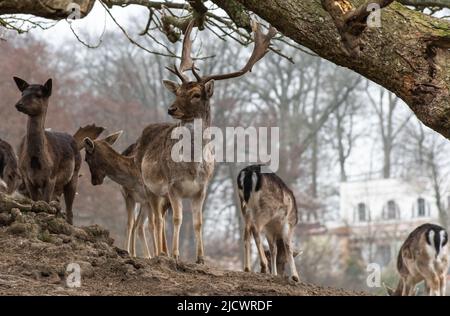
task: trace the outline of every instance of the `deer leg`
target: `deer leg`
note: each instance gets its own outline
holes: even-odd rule
[[[73,214],[72,210],[73,204],[75,198],[77,187],[78,177],[78,173],[74,174],[70,182],[64,186],[63,191],[64,189],[64,197],[66,209],[66,214],[67,220],[69,224],[73,224]],[[52,188],[47,192],[47,194],[51,194],[52,197],[55,184],[54,181],[51,185]]]
[[[142,206],[143,205],[139,204],[139,210],[137,219],[134,220],[132,228],[131,237],[131,242],[130,247],[131,251],[130,253],[131,257],[137,257],[136,248],[136,241],[139,229],[139,225],[140,225],[139,221],[141,217],[141,213],[143,212]],[[135,209],[133,209],[133,216],[134,218]],[[136,209],[137,205],[135,202],[135,207]]]
[[[172,193],[169,193],[169,197],[171,205],[172,205],[173,213],[173,230],[172,251],[172,255],[175,260],[178,261],[179,257],[179,241],[180,229],[182,221],[183,214],[182,213],[182,201],[179,197]],[[162,231],[160,234],[162,241]]]
[[[246,222],[246,225],[244,229],[244,271],[246,272],[250,272],[251,270],[251,265],[250,261],[251,257],[251,227]]]
[[[267,238],[268,244],[269,244],[270,258],[270,266],[271,274],[275,276],[277,275],[277,246],[275,240],[272,238]]]
[[[30,196],[30,197],[33,201],[37,201],[40,200],[39,188],[36,186],[35,186],[28,181],[24,181],[25,183],[26,188]]]
[[[163,252],[169,255],[166,233],[166,222],[165,218],[167,211],[169,202],[167,198],[163,197],[165,198],[160,198],[158,206],[159,207],[159,211],[162,217],[162,248]]]
[[[148,209],[148,215],[149,221],[154,220],[153,244],[155,251],[156,256],[162,255],[167,253],[163,251],[162,243],[164,227],[163,226],[163,220],[158,197],[154,195],[149,193],[148,195],[148,199],[150,207]]]
[[[446,294],[446,271],[439,276],[440,284],[440,296],[445,296]]]
[[[439,295],[440,291],[440,280],[438,275],[432,271],[427,267],[425,267],[419,270],[424,278],[427,286],[428,286],[429,290],[429,296],[435,296]]]
[[[157,238],[155,228],[155,215],[152,209],[151,213],[151,215],[149,211],[148,218],[148,227],[150,235],[152,239],[153,249],[153,255],[155,255],[156,257],[157,251]]]
[[[292,239],[293,229],[286,224],[285,225],[283,232],[283,243],[285,250],[285,254],[286,258],[285,262],[287,262],[289,266],[290,273],[290,277],[293,281],[297,282],[299,281],[299,277],[295,263],[294,259],[294,255],[291,241]]]
[[[260,233],[254,225],[252,225],[252,231],[256,246],[259,254],[261,266],[261,273],[269,273],[268,265],[268,261],[265,255],[264,248],[262,242],[261,235]]]
[[[412,292],[413,292],[415,287],[414,284],[409,277],[404,278],[403,287],[402,291],[401,296],[410,296]]]
[[[165,216],[165,212],[163,213],[162,222],[162,248],[163,252],[169,255],[168,245],[167,241],[166,232],[166,225]]]
[[[143,249],[144,257],[145,259],[151,258],[146,237],[144,224],[145,224],[146,213],[144,210],[144,208],[148,209],[149,207],[146,205],[141,205],[141,208],[138,217],[137,221],[138,223],[138,232],[141,243]]]
[[[202,234],[202,215],[203,205],[205,197],[205,191],[202,191],[200,194],[192,199],[193,224],[195,234],[196,242],[197,264],[204,264],[204,252]]]
[[[135,201],[134,200],[129,194],[123,193],[123,194],[125,201],[126,208],[127,214],[127,231],[126,235],[125,248],[129,254],[131,254],[131,250],[130,245],[131,245],[132,233],[135,220],[135,216],[134,212],[136,205]]]
[[[42,197],[43,195],[43,201],[44,201],[48,203],[52,200],[56,182],[56,179],[50,179],[44,184],[43,188],[43,192]],[[74,176],[72,179],[66,186],[70,185],[72,183]]]

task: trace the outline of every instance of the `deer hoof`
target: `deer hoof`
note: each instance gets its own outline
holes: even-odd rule
[[[244,268],[244,272],[250,272],[250,268],[246,267]]]
[[[204,263],[204,258],[202,257],[198,257],[196,263],[198,264],[202,264],[202,266],[205,262]]]
[[[261,266],[261,273],[265,273],[263,274],[269,273],[268,270],[267,266]]]
[[[290,279],[294,282],[296,283],[299,282],[299,277],[297,276],[292,276]]]

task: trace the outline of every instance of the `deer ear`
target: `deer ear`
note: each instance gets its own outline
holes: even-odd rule
[[[176,92],[180,86],[180,85],[172,81],[167,80],[163,80],[163,83],[166,88],[173,93],[176,94]]]
[[[123,131],[119,131],[119,132],[114,133],[110,135],[105,138],[104,137],[104,141],[108,143],[109,145],[113,145],[118,139],[121,135],[122,135]]]
[[[212,80],[208,81],[205,85],[205,90],[207,94],[208,98],[211,98],[214,92],[214,80]]]
[[[83,142],[84,142],[84,146],[86,151],[87,152],[91,154],[93,153],[95,146],[94,140],[93,142],[89,137],[86,137]]]
[[[388,295],[389,296],[394,296],[394,292],[395,292],[392,288],[388,287],[383,281],[383,284],[382,284],[386,291]]]
[[[44,85],[44,91],[45,97],[50,97],[52,92],[52,79],[50,79],[52,78],[48,79]]]
[[[22,92],[26,89],[29,85],[26,81],[22,79],[17,77],[13,77],[14,80],[19,90]]]

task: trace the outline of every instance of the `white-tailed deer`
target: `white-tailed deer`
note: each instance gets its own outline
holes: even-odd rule
[[[18,167],[17,157],[13,149],[9,143],[0,139],[0,179],[2,179],[5,185],[5,190],[7,194],[12,194],[18,187],[20,183],[21,179]]]
[[[409,296],[414,295],[416,286],[420,282],[425,281],[426,290],[430,296],[444,296],[446,292],[446,282],[448,267],[448,235],[446,231],[443,227],[433,224],[426,223],[420,226],[410,233],[400,249],[397,260],[397,269],[401,277],[395,290],[387,287],[388,294],[392,296]]]
[[[29,197],[35,201],[42,200],[48,202],[56,200],[64,193],[66,208],[67,220],[71,225],[73,221],[72,207],[76,192],[79,172],[81,164],[80,148],[82,148],[82,142],[77,143],[74,136],[64,133],[49,131],[45,130],[45,120],[49,101],[52,91],[52,82],[50,78],[44,85],[36,84],[29,84],[20,78],[14,77],[15,82],[22,95],[21,99],[16,104],[16,109],[28,116],[27,132],[22,140],[18,154],[19,158],[19,169]],[[96,137],[95,133],[103,131],[103,129],[89,126],[88,131],[79,130],[78,135],[91,134],[88,132],[94,132],[92,138]]]
[[[196,244],[197,263],[204,263],[202,232],[202,211],[207,187],[214,169],[214,162],[201,156],[201,162],[195,162],[193,158],[191,162],[176,162],[171,156],[172,149],[179,139],[172,139],[172,134],[176,128],[186,128],[192,131],[193,127],[193,121],[197,119],[202,121],[202,132],[211,125],[211,118],[210,101],[214,91],[214,80],[222,80],[241,76],[250,71],[255,63],[261,59],[268,51],[271,39],[277,32],[271,27],[267,35],[262,34],[259,24],[253,23],[255,44],[253,52],[247,63],[241,70],[232,73],[206,76],[200,76],[197,72],[190,56],[191,44],[190,35],[194,21],[190,22],[184,36],[182,59],[180,69],[174,65],[173,69],[167,68],[179,77],[181,84],[165,80],[164,86],[175,95],[175,100],[168,110],[169,115],[178,120],[178,123],[171,123],[153,124],[146,127],[142,133],[138,146],[136,160],[141,169],[144,182],[148,190],[160,196],[168,197],[173,211],[173,233],[172,254],[175,259],[179,259],[179,237],[182,220],[182,199],[186,198],[191,200]],[[162,253],[161,249],[162,241],[163,221],[161,209],[157,205],[153,205],[158,242],[158,254]],[[190,81],[184,72],[190,69],[194,75],[197,81]],[[203,139],[203,149],[207,140]]]
[[[136,144],[132,144],[120,154],[111,147],[123,132],[117,132],[106,137],[100,140],[93,140],[88,137],[84,139],[84,145],[86,150],[85,159],[89,167],[91,174],[91,181],[92,185],[101,185],[106,176],[121,186],[121,191],[124,198],[127,212],[127,231],[125,248],[129,252],[131,256],[136,257],[136,234],[140,237],[143,249],[144,257],[150,258],[151,254],[149,250],[145,234],[144,223],[146,217],[148,213],[153,214],[147,210],[144,212],[140,211],[139,214],[145,214],[145,216],[140,215],[137,222],[135,216],[135,209],[138,202],[143,210],[149,207],[148,201],[149,197],[158,200],[159,198],[146,194],[139,169],[136,167],[134,159]],[[149,219],[149,227],[150,235],[153,241],[154,250],[156,248],[155,241],[154,216]]]
[[[292,243],[292,238],[295,226],[298,221],[298,215],[295,197],[293,193],[277,175],[273,173],[265,173],[261,172],[261,165],[253,165],[242,169],[238,175],[237,180],[238,190],[242,214],[245,221],[244,236],[244,271],[251,271],[251,235],[253,235],[260,259],[262,273],[269,273],[268,261],[264,249],[261,234],[263,231],[269,244],[270,258],[270,270],[273,275],[277,275],[278,271],[283,274],[285,262],[289,265],[290,277],[295,281],[299,281],[298,275],[294,260],[294,255]]]

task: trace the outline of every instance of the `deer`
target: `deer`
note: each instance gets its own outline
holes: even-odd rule
[[[15,192],[18,188],[20,184],[21,179],[18,167],[17,157],[11,145],[4,140],[0,139],[0,179],[3,180],[5,186],[4,190],[7,194],[11,194]]]
[[[400,275],[400,279],[395,290],[385,286],[389,296],[411,296],[415,294],[416,285],[425,280],[425,286],[429,296],[445,296],[446,288],[446,278],[449,265],[448,260],[449,251],[448,242],[448,233],[443,227],[430,223],[426,223],[418,227],[411,232],[401,247],[397,259],[397,269]]]
[[[120,154],[112,147],[122,134],[122,130],[108,136],[103,139],[92,140],[88,137],[84,138],[85,156],[85,160],[89,167],[91,175],[91,184],[95,186],[103,184],[105,176],[109,178],[121,186],[121,192],[125,202],[127,214],[127,231],[125,244],[125,248],[132,257],[136,257],[136,236],[138,233],[142,243],[143,252],[145,258],[151,258],[151,253],[148,246],[144,228],[144,224],[148,211],[143,210],[149,207],[147,199],[149,198],[145,190],[139,170],[135,164],[134,158],[136,147],[136,143],[131,144]],[[156,251],[154,232],[154,219],[152,216],[149,220],[149,228],[150,234],[153,240],[153,247]],[[137,202],[141,205],[137,221],[135,218],[135,210]],[[149,197],[158,200],[159,198],[152,195]],[[168,207],[167,202],[165,203],[165,210]],[[168,245],[164,244],[166,250]],[[164,236],[165,241],[165,231]]]
[[[74,136],[64,133],[45,130],[45,121],[50,97],[52,93],[52,79],[48,79],[44,84],[29,84],[24,80],[14,76],[14,80],[22,95],[15,106],[18,111],[28,116],[27,131],[20,144],[18,153],[20,173],[28,194],[32,200],[49,202],[57,200],[60,196],[64,195],[66,210],[66,219],[68,223],[73,224],[73,215],[72,208],[76,193],[81,161],[80,149],[82,148],[82,137],[89,134],[95,139],[104,129],[93,126],[81,127]]]
[[[140,169],[144,183],[148,191],[156,195],[168,198],[173,212],[172,256],[177,263],[179,259],[179,240],[183,214],[182,199],[190,199],[193,216],[193,225],[196,243],[196,262],[204,265],[204,254],[202,232],[202,213],[207,187],[214,171],[214,164],[211,147],[206,146],[204,156],[198,161],[179,161],[172,158],[171,151],[178,140],[171,137],[179,128],[185,128],[192,132],[195,119],[201,121],[202,133],[211,125],[211,115],[210,100],[214,94],[214,81],[239,77],[249,72],[256,63],[266,55],[270,45],[270,41],[277,31],[271,26],[267,34],[262,34],[260,25],[255,22],[252,23],[254,38],[254,48],[251,56],[243,68],[235,72],[214,75],[200,76],[190,55],[192,43],[190,37],[194,23],[193,19],[186,28],[183,43],[180,67],[175,66],[166,68],[181,80],[181,84],[167,80],[163,81],[165,87],[175,96],[175,101],[168,107],[168,114],[177,121],[173,123],[160,123],[148,125],[143,131],[139,140],[136,157],[136,162]],[[152,208],[155,215],[155,224],[158,250],[157,254],[162,255],[166,254],[162,251],[163,229],[163,220],[161,207],[153,203]],[[189,69],[195,77],[196,81],[191,81],[185,73]],[[202,149],[207,140],[203,137]]]
[[[244,235],[244,272],[251,272],[251,236],[253,236],[259,255],[262,273],[270,273],[275,276],[279,273],[283,273],[285,264],[288,263],[291,280],[298,282],[299,278],[294,259],[298,252],[294,253],[292,242],[292,238],[296,224],[298,223],[298,214],[295,196],[282,179],[272,172],[264,172],[262,165],[251,165],[241,170],[238,175],[237,179],[238,195],[240,202],[241,212],[245,222]],[[269,246],[270,260],[269,264],[262,241],[262,232],[264,232]]]

